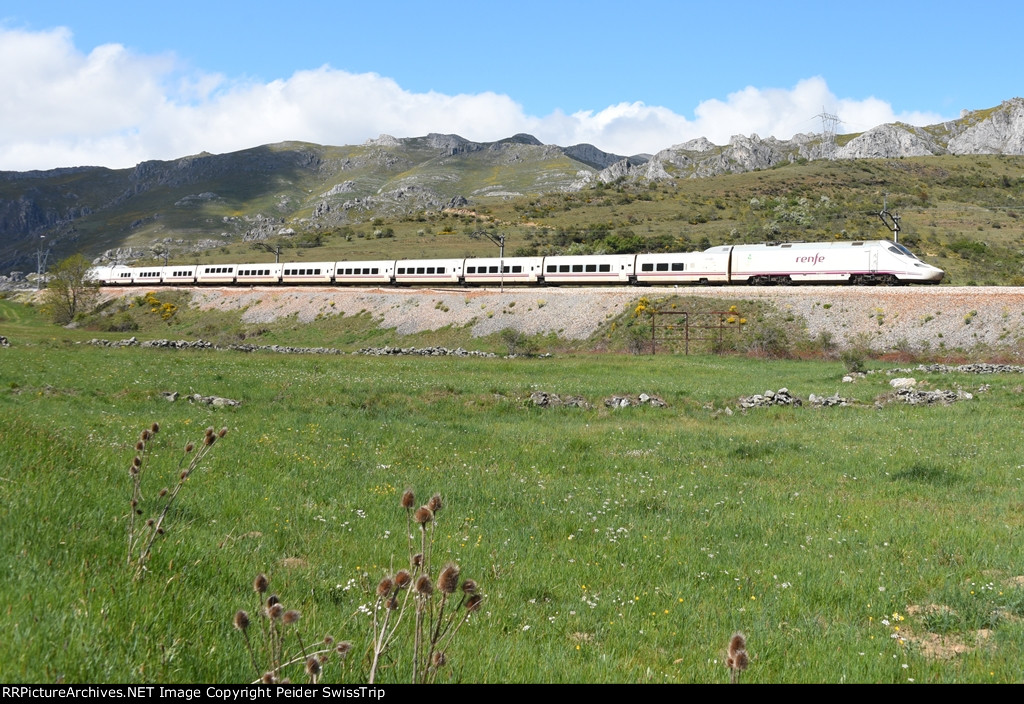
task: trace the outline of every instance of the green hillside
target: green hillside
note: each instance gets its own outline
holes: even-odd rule
[[[1024,282],[1024,228],[1020,220],[1024,173],[1024,156],[937,156],[916,158],[794,162],[764,170],[708,178],[579,184],[580,175],[597,173],[559,147],[541,145],[524,136],[484,145],[441,134],[423,138],[379,141],[357,146],[331,147],[287,142],[223,155],[204,154],[169,162],[147,162],[126,170],[88,168],[0,175],[0,271],[33,271],[40,241],[53,246],[53,259],[80,251],[93,258],[120,248],[117,259],[139,263],[162,260],[165,251],[171,262],[265,261],[274,255],[254,249],[253,242],[282,247],[282,259],[324,260],[482,255],[495,253],[493,244],[468,235],[482,229],[507,235],[507,253],[618,252],[700,249],[718,243],[891,237],[877,216],[884,202],[902,217],[902,240],[930,262],[947,270],[949,283],[1007,284]]]

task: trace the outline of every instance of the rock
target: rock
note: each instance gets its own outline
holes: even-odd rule
[[[165,391],[161,392],[161,396],[170,403],[176,401],[179,395],[177,391]]]
[[[901,377],[890,380],[889,384],[891,387],[896,389],[911,388],[917,385],[916,379],[907,377]]]
[[[197,393],[187,396],[190,402],[211,405],[215,407],[233,407],[242,405],[240,401],[214,396],[203,396]]]
[[[776,391],[767,390],[764,394],[757,394],[747,397],[740,397],[739,404],[742,409],[760,407],[767,407],[775,405],[792,406],[801,406],[802,402],[799,398],[792,396],[787,388],[783,388]]]

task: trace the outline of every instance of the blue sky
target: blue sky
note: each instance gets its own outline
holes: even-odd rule
[[[88,164],[125,167],[146,159],[169,159],[201,151],[222,152],[290,139],[350,145],[385,133],[400,137],[450,131],[475,140],[494,140],[522,131],[563,146],[583,142],[620,154],[651,152],[701,136],[723,145],[734,133],[790,138],[794,133],[821,131],[821,110],[840,115],[842,132],[857,132],[894,119],[921,125],[957,117],[962,109],[988,108],[1021,94],[1018,44],[1024,4],[1016,2],[947,3],[902,1],[856,3],[632,0],[481,2],[456,1],[367,3],[293,0],[289,3],[223,0],[160,2],[8,0],[0,8],[0,171]]]

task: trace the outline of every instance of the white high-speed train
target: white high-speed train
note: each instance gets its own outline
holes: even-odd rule
[[[93,268],[91,278],[104,285],[205,284],[255,285],[260,284],[413,285],[486,285],[509,284],[540,285],[583,284],[661,285],[692,284],[857,284],[938,284],[945,272],[920,260],[903,245],[885,240],[716,246],[702,252],[610,255],[315,262],[218,264],[138,267],[118,266]]]

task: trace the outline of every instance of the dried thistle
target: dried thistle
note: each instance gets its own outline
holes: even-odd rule
[[[412,578],[410,572],[404,569],[399,571],[395,574],[394,583],[399,590],[407,588],[411,584]]]
[[[387,597],[393,587],[394,583],[390,577],[385,577],[378,584],[376,592],[378,597],[383,598]]]
[[[434,513],[435,513],[443,508],[443,504],[441,496],[439,493],[435,493],[431,498],[427,504],[427,508],[428,508]]]
[[[236,629],[242,631],[246,631],[250,622],[249,614],[245,610],[240,610],[236,612],[233,620],[233,624]]]
[[[426,506],[422,506],[414,512],[413,520],[417,523],[424,527],[433,520],[433,512]]]
[[[457,590],[459,577],[459,567],[453,563],[448,563],[442,570],[438,578],[438,586],[441,592],[445,594],[452,594]]]
[[[253,588],[256,593],[261,594],[265,593],[267,591],[269,584],[269,578],[263,573],[259,573],[253,583]]]
[[[749,664],[749,657],[746,649],[747,645],[745,635],[741,632],[737,631],[731,636],[728,646],[726,661],[726,665],[730,672],[730,683],[739,683],[740,673],[746,670]]]
[[[415,505],[415,500],[413,491],[410,489],[406,489],[402,494],[400,503],[401,507],[407,509],[407,510],[412,509]]]
[[[297,623],[300,619],[301,615],[299,611],[292,609],[284,612],[282,619],[283,624],[288,625],[293,625]]]

